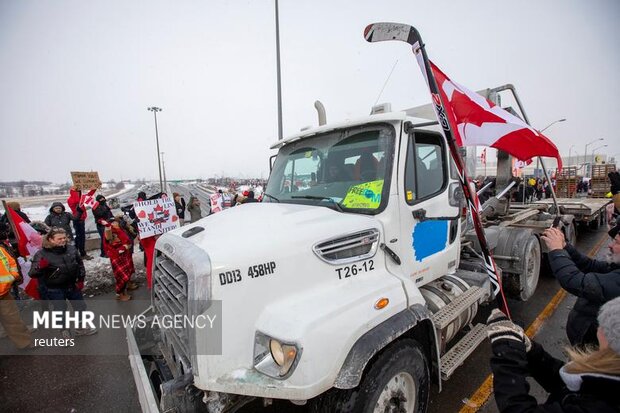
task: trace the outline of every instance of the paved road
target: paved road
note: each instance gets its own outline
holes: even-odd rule
[[[133,412],[139,410],[137,395],[128,361],[125,356],[23,356],[0,356],[0,399],[2,403],[0,410],[9,412]],[[437,386],[433,386],[429,413],[458,412],[490,372],[488,364],[489,346],[484,342],[444,386],[441,394],[437,394]],[[559,289],[556,281],[548,275],[542,275],[535,298],[526,303],[510,301],[513,317],[527,327],[543,309]],[[555,316],[557,320],[541,329],[537,338],[547,344],[558,347],[564,337],[563,325],[566,315],[564,311],[569,304],[565,302],[560,305],[561,311]],[[581,237],[578,246],[582,251],[590,251],[606,234],[601,230],[596,233],[590,232]],[[304,408],[298,408],[285,401],[271,407],[268,412],[303,412]],[[479,321],[485,321],[489,310],[482,309],[477,317]],[[491,400],[484,408],[484,412],[495,412],[496,408]],[[147,298],[146,290],[142,288],[136,293],[136,298]],[[245,412],[255,411],[261,405],[257,403],[246,408]],[[126,346],[124,340],[119,339],[118,346]],[[113,299],[111,294],[98,299]],[[96,335],[86,339],[94,340]]]

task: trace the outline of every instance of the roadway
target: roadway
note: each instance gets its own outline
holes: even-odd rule
[[[137,394],[127,357],[122,355],[104,356],[36,356],[37,349],[23,351],[20,355],[0,356],[0,399],[2,403],[1,411],[14,412],[134,412],[140,409],[137,399]],[[490,347],[486,341],[474,353],[456,372],[450,380],[443,383],[443,390],[439,395],[436,384],[432,386],[431,400],[428,412],[433,413],[482,411],[486,413],[498,411],[491,400],[485,403],[490,389],[483,385],[490,374],[489,362]],[[527,328],[536,320],[542,321],[542,326],[535,338],[552,347],[551,351],[557,354],[566,342],[563,329],[570,297],[549,306],[550,301],[557,296],[559,289],[557,282],[547,274],[542,274],[536,295],[526,303],[510,301],[513,318]],[[587,232],[580,237],[577,246],[581,251],[592,252],[606,240],[607,234],[601,229],[596,232]],[[287,402],[277,402],[265,411],[283,413],[307,411],[304,407],[297,407]],[[124,338],[120,333],[113,344],[107,343],[101,345],[111,345],[126,348]],[[490,310],[482,308],[477,317],[477,322],[484,322]],[[134,298],[149,299],[144,287],[136,291]],[[255,412],[262,406],[258,402],[245,407],[244,412]],[[99,338],[95,335],[81,339],[97,345]],[[113,300],[113,294],[95,297],[99,300]],[[125,307],[119,302],[119,310],[132,308],[132,305]],[[548,315],[553,321],[541,319]],[[171,192],[177,192],[175,186],[171,186]],[[554,315],[552,310],[558,307],[559,311]],[[543,400],[543,393],[538,391],[539,397]]]

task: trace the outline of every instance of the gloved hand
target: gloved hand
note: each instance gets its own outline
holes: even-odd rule
[[[611,187],[610,190],[612,194],[613,195],[617,195],[615,194],[620,193],[620,175],[619,171],[609,172],[608,176],[611,183]]]
[[[521,327],[510,321],[502,311],[498,309],[494,309],[489,317],[487,321],[487,333],[492,345],[499,340],[511,340],[523,342],[528,353],[531,348],[531,342]]]
[[[81,292],[84,286],[84,281],[83,279],[76,281],[76,289]]]
[[[39,269],[44,269],[49,267],[50,265],[49,261],[46,258],[42,257],[39,261]]]

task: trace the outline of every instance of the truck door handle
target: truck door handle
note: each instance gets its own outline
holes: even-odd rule
[[[455,216],[449,217],[427,217],[426,214],[426,210],[422,208],[414,210],[413,209],[412,214],[413,218],[421,222],[425,221],[436,220],[446,221],[459,219],[460,217],[460,209]]]

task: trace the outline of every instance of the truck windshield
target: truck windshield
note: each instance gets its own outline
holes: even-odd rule
[[[386,204],[393,156],[394,130],[390,125],[375,125],[361,128],[339,130],[293,142],[282,147],[278,154],[265,192],[267,195],[262,202],[283,202],[325,206],[339,211],[375,214],[383,210]]]

